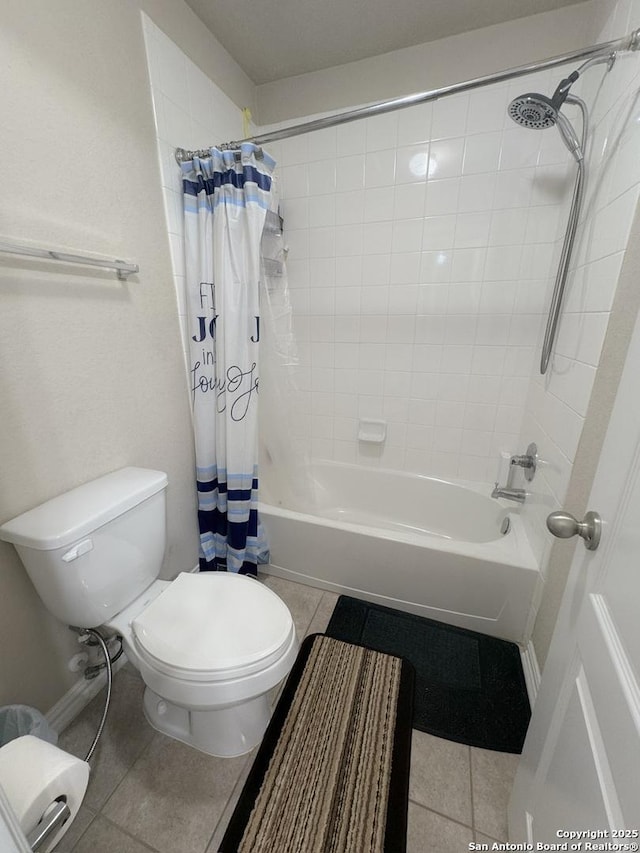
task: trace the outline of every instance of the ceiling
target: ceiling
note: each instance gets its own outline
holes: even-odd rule
[[[570,5],[578,0],[185,0],[256,84],[264,83],[361,59],[491,25]]]

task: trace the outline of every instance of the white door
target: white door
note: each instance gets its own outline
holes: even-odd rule
[[[601,849],[638,850],[640,818],[640,321],[637,321],[587,509],[600,513],[604,525],[599,550],[590,553],[579,539],[509,806],[510,841],[569,843],[564,849],[572,850],[570,837],[558,833],[602,830],[600,842],[636,845]],[[574,840],[574,849],[585,850],[585,841]],[[615,837],[615,833],[627,830],[629,838]]]

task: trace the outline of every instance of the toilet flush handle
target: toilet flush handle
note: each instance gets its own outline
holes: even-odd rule
[[[81,541],[60,557],[65,562],[70,562],[76,559],[82,555],[94,549],[92,538],[88,538]]]

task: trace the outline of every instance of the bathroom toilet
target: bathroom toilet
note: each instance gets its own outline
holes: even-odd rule
[[[226,572],[180,573],[174,581],[158,580],[165,548],[165,493],[168,477],[162,472],[137,468],[125,468],[73,489],[0,526],[0,539],[13,543],[47,609],[66,624],[86,628],[101,627],[122,635],[125,653],[145,681],[144,712],[152,727],[209,754],[229,757],[246,753],[260,741],[270,718],[270,693],[290,671],[299,648],[290,611],[275,593],[251,577]]]

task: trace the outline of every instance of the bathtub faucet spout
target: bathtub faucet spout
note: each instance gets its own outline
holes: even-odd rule
[[[491,494],[491,498],[502,498],[520,503],[524,503],[527,495],[526,490],[513,487],[514,476],[517,467],[524,468],[524,478],[529,482],[534,478],[538,461],[538,457],[537,448],[535,443],[530,443],[524,455],[511,455],[509,461],[509,469],[506,484],[502,488],[496,480],[495,486]]]
[[[522,503],[524,503],[526,498],[526,490],[518,488],[502,487],[500,487],[497,481],[491,495],[492,498],[502,498]]]

